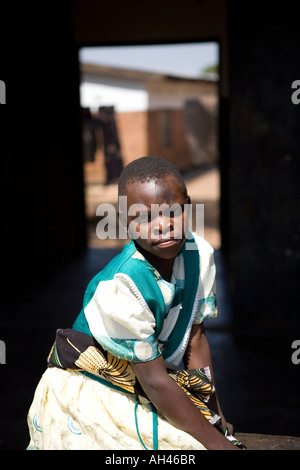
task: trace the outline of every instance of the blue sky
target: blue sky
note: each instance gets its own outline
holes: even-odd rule
[[[208,43],[196,43],[165,45],[129,46],[115,46],[97,47],[81,48],[79,57],[80,62],[84,62],[126,68],[133,68],[138,70],[159,72],[166,73],[178,73],[192,77],[197,77],[207,67],[219,63],[219,49],[218,44],[214,42]]]

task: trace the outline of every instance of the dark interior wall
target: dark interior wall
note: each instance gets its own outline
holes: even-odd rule
[[[161,2],[157,0],[142,3],[137,0],[132,0],[127,3],[116,1],[112,5],[89,0],[84,4],[79,0],[73,0],[74,36],[77,43],[95,45],[100,43],[117,44],[123,44],[127,42],[140,43],[167,41],[176,41],[218,37],[224,33],[224,28],[227,12],[227,2],[223,0],[188,0],[183,4],[182,0],[177,0]]]
[[[60,260],[85,246],[85,226],[79,117],[79,78],[77,50],[72,37],[72,6],[70,1],[49,3],[40,8],[35,4],[1,5],[1,40],[0,77],[5,81],[7,96],[6,105],[1,107],[1,160],[4,164],[4,173],[1,171],[4,216],[2,233],[5,237],[1,245],[1,261],[6,261],[4,269],[8,287],[12,285],[11,278],[17,274],[24,285],[36,282],[27,273],[37,272],[36,281]]]
[[[290,2],[278,3],[254,1],[250,3],[229,3],[230,83],[230,131],[231,247],[235,325],[236,331],[244,334],[251,333],[266,335],[287,335],[292,340],[300,336],[299,310],[300,306],[298,292],[300,277],[300,190],[299,179],[300,141],[299,137],[300,107],[292,103],[292,82],[300,78],[299,59],[300,42],[298,18],[293,13],[293,6]]]

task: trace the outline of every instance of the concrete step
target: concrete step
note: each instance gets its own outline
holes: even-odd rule
[[[235,437],[247,447],[247,450],[300,450],[300,437],[290,436],[273,435],[240,433],[235,433]]]

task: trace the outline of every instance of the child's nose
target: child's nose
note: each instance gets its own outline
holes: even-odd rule
[[[153,226],[153,230],[155,234],[161,234],[167,233],[171,231],[173,227],[173,224],[171,219],[168,215],[159,214],[154,221]]]

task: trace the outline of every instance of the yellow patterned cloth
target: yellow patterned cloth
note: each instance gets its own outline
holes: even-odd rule
[[[38,384],[28,415],[28,424],[30,435],[29,449],[45,450],[49,449],[88,450],[94,449],[109,450],[140,450],[145,449],[172,450],[205,450],[204,446],[188,434],[174,427],[159,414],[155,412],[157,436],[154,436],[153,417],[153,406],[147,398],[137,379],[129,362],[115,357],[105,350],[90,336],[72,329],[57,330],[56,339],[48,358],[48,368]],[[168,370],[169,375],[184,391],[208,420],[220,430],[220,417],[206,406],[214,389],[211,381],[209,368],[192,370]],[[231,435],[230,439],[239,444]],[[154,448],[154,442],[159,443]]]
[[[71,329],[57,330],[55,342],[50,352],[48,359],[48,365],[70,370],[75,370],[90,374],[94,378],[109,386],[111,385],[119,391],[124,390],[132,394],[142,396],[147,398],[135,375],[129,362],[114,356],[109,352],[103,349],[99,343],[92,337],[81,332]],[[206,368],[193,370],[168,370],[169,374],[184,391],[210,422],[214,424],[219,420],[219,416],[209,409],[206,404],[214,390],[211,380],[209,367]]]
[[[129,451],[145,449],[140,440],[139,435],[147,449],[153,450],[153,415],[150,403],[141,398],[136,409],[136,396],[125,392],[119,392],[90,378],[79,372],[51,367],[46,370],[36,389],[33,401],[28,414],[28,424],[30,436],[29,450],[100,450]],[[204,446],[188,434],[173,426],[159,414],[157,416],[158,450],[205,450]],[[139,431],[138,436],[135,420],[135,413],[137,419]]]

